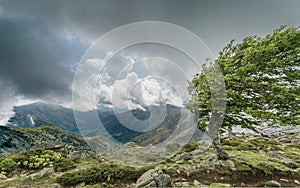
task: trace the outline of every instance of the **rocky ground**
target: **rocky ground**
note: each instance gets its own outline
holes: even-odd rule
[[[222,138],[222,144],[226,152],[230,154],[231,158],[225,161],[221,161],[216,159],[212,150],[205,142],[192,142],[185,146],[178,154],[167,160],[155,165],[141,168],[135,168],[114,164],[108,161],[100,155],[96,155],[82,158],[80,152],[71,152],[44,150],[33,150],[22,153],[8,155],[0,157],[0,166],[1,170],[0,181],[0,187],[114,187],[266,187],[300,187],[300,140],[298,132],[287,132],[269,138],[256,136],[238,136],[231,138]]]

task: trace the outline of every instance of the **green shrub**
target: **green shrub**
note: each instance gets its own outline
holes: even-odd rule
[[[53,166],[56,172],[63,172],[68,171],[75,168],[76,167],[76,163],[74,162],[68,158],[62,158],[54,162]]]
[[[17,164],[13,159],[7,158],[5,159],[3,159],[0,163],[0,170],[2,171],[9,172],[15,169],[17,165]]]
[[[61,158],[60,154],[55,152],[51,150],[35,149],[33,150],[27,151],[23,153],[21,153],[13,154],[7,157],[7,159],[11,159],[17,163],[18,167],[19,168],[23,169],[36,170],[41,169],[45,167],[49,166],[50,162],[56,163],[55,162],[57,161],[61,159]]]
[[[149,169],[150,168],[136,168],[125,166],[118,165],[114,164],[99,164],[98,166],[89,168],[81,171],[75,171],[66,173],[56,179],[56,182],[63,186],[70,186],[82,183],[89,184],[94,184],[98,182],[102,182],[111,183],[115,182],[116,180],[129,181],[136,181],[143,173]]]
[[[199,149],[199,144],[196,142],[190,142],[186,144],[181,150],[181,152],[189,152]]]

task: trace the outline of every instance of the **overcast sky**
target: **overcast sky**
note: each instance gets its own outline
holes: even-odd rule
[[[105,33],[117,27],[137,21],[162,21],[176,24],[185,28],[196,34],[205,42],[215,55],[232,39],[240,40],[246,36],[255,35],[264,36],[282,25],[290,25],[296,27],[300,25],[300,0],[209,0],[205,1],[199,0],[89,0],[85,1],[73,0],[0,0],[0,120],[0,124],[5,122],[11,114],[12,106],[39,100],[57,103],[70,102],[71,98],[71,86],[76,66],[85,51],[91,43]]]

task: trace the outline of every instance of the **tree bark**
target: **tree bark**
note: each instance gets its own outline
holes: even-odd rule
[[[220,123],[220,116],[223,115],[217,112],[212,112],[212,114],[208,127],[208,133],[212,143],[213,148],[218,160],[225,160],[229,159],[229,155],[222,149],[219,132],[219,129],[222,123],[221,121]]]
[[[217,135],[210,139],[212,139],[212,144],[213,148],[218,160],[225,160],[229,159],[229,155],[223,150],[221,144],[219,134],[217,134]]]

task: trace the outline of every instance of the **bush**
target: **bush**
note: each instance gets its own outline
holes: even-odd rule
[[[13,154],[7,157],[7,159],[11,159],[11,160],[15,161],[17,166],[22,169],[36,170],[41,169],[48,166],[51,162],[55,163],[57,161],[61,158],[60,154],[50,150],[34,149],[36,150],[33,150],[27,151],[23,153]]]
[[[76,163],[71,160],[68,158],[62,158],[58,160],[59,161],[54,162],[53,166],[56,172],[63,172],[68,171],[75,168],[76,167]]]
[[[15,169],[17,165],[17,164],[13,159],[7,158],[5,159],[3,159],[0,163],[0,170],[2,171],[9,172]]]
[[[187,143],[181,150],[180,153],[185,152],[189,152],[193,151],[197,149],[199,149],[199,144],[196,142],[191,142]]]
[[[136,168],[124,166],[113,164],[100,164],[96,167],[93,167],[80,171],[69,172],[64,174],[56,179],[56,182],[63,186],[70,186],[82,183],[89,184],[94,184],[98,182],[102,182],[111,183],[115,182],[116,180],[127,181],[135,181],[145,172],[150,168]]]

